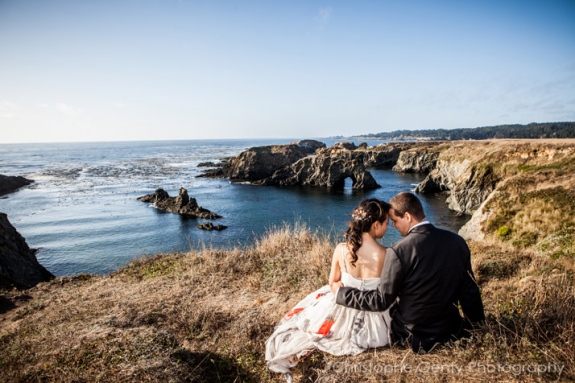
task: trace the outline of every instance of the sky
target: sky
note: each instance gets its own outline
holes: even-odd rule
[[[575,0],[424,0],[334,1],[312,0],[213,1],[171,0],[0,0],[0,143],[252,138],[316,138],[340,135],[347,136],[407,129],[449,129],[537,122],[575,121]]]

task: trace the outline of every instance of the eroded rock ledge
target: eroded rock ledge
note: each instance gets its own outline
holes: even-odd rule
[[[193,218],[214,219],[221,218],[221,216],[206,209],[199,206],[195,198],[190,198],[185,188],[180,188],[179,195],[176,197],[170,197],[168,193],[163,189],[159,188],[153,194],[149,194],[138,198],[137,199],[143,202],[153,203],[157,209],[179,214],[183,216]]]
[[[56,278],[38,262],[34,251],[30,249],[24,238],[18,232],[10,223],[6,214],[0,212],[0,287],[7,288],[17,287],[18,288],[30,288],[41,282],[50,280]]]
[[[10,176],[0,175],[0,195],[10,193],[24,186],[26,186],[34,182],[33,180],[30,180],[20,176]]]
[[[418,143],[405,143],[383,144],[371,147],[363,143],[358,146],[350,142],[344,142],[338,143],[329,148],[319,141],[307,140],[285,145],[274,145],[250,148],[235,157],[223,159],[216,167],[205,171],[200,177],[223,178],[228,178],[233,181],[249,182],[260,185],[291,186],[295,185],[314,186],[320,186],[332,188],[343,188],[346,178],[352,179],[352,189],[374,189],[380,187],[366,168],[373,167],[384,167],[391,168],[397,161],[402,150],[414,147]]]

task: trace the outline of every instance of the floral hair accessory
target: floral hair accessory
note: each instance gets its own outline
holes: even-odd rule
[[[366,211],[362,208],[356,208],[353,213],[352,216],[352,218],[358,221],[364,220],[368,215],[367,211]]]

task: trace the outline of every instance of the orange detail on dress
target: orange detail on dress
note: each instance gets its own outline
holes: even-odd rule
[[[331,319],[326,319],[328,320],[325,320],[317,332],[317,334],[324,335],[322,336],[327,336],[332,326],[335,322],[335,321]]]
[[[285,316],[284,319],[288,319],[295,315],[305,309],[303,308],[294,308],[288,312]]]

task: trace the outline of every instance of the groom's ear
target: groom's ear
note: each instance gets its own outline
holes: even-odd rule
[[[406,220],[410,223],[413,221],[413,217],[409,212],[405,212],[405,214],[404,215]]]

